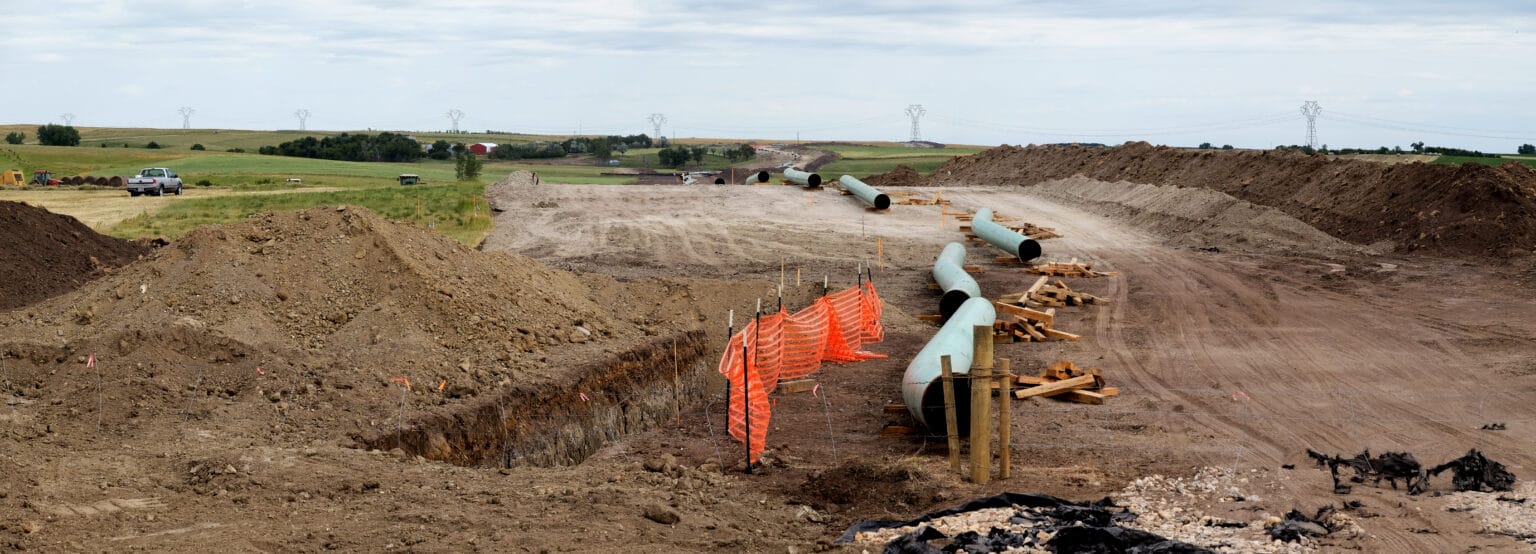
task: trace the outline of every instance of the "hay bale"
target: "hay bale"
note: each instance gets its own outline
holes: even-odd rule
[[[122,177],[118,176],[113,176],[108,179],[107,186],[116,188],[124,186],[124,181]]]

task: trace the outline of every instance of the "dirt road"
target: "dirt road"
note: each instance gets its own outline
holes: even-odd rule
[[[1057,230],[1066,237],[1045,242],[1046,258],[1076,257],[1122,273],[1117,277],[1075,281],[1073,285],[1113,299],[1105,308],[1072,309],[1057,325],[1084,335],[1083,342],[1005,345],[998,350],[1028,371],[1063,357],[1101,367],[1123,396],[1106,406],[1015,402],[1015,439],[1026,477],[987,490],[1111,493],[1130,479],[1145,474],[1187,475],[1208,465],[1254,472],[1270,514],[1336,502],[1327,473],[1311,469],[1305,448],[1334,453],[1406,451],[1433,465],[1477,447],[1523,476],[1536,466],[1536,420],[1524,401],[1536,387],[1536,298],[1520,292],[1533,274],[1428,258],[1382,258],[1325,244],[1310,255],[1288,235],[1286,255],[1265,252],[1264,228],[1212,230],[1204,247],[1173,246],[1153,221],[1096,214],[1124,215],[1124,207],[1014,189],[944,188],[955,209],[991,208]],[[890,309],[891,339],[881,347],[892,359],[825,370],[831,408],[797,397],[782,398],[769,441],[798,451],[825,443],[829,425],[842,455],[857,452],[896,457],[935,449],[920,442],[871,437],[884,421],[878,404],[894,399],[903,363],[933,331],[909,315],[935,312],[936,298],[926,289],[928,264],[944,243],[962,239],[953,220],[941,229],[939,207],[898,206],[887,214],[866,213],[850,196],[780,187],[544,187],[501,192],[505,210],[484,248],[515,250],[563,267],[635,278],[660,275],[777,280],[780,256],[815,279],[832,272],[834,288],[852,283],[852,266],[883,254],[877,280]],[[1475,534],[1482,526],[1476,515],[1444,512],[1442,500],[1359,486],[1357,496],[1379,509],[1359,545],[1374,551],[1414,548],[1453,550],[1478,545],[1509,547],[1513,541]],[[1030,277],[990,262],[997,250],[972,245],[971,260],[989,266],[979,280],[988,296],[1024,289]],[[941,473],[942,457],[924,456],[933,473]],[[1480,431],[1484,423],[1507,423],[1507,431]],[[1082,476],[1064,488],[1062,470]],[[693,456],[715,456],[709,449],[695,449]],[[1427,526],[1440,534],[1414,533]]]

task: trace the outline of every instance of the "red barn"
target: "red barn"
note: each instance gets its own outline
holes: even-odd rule
[[[474,143],[468,145],[468,148],[471,153],[478,155],[487,155],[495,151],[498,145],[495,143]]]

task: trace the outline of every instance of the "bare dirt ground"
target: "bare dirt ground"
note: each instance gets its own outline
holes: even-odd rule
[[[936,206],[897,206],[886,214],[868,213],[851,197],[780,186],[559,186],[497,185],[489,191],[498,225],[481,250],[514,252],[577,274],[591,291],[581,297],[614,311],[613,331],[651,319],[701,324],[715,346],[726,343],[725,310],[735,308],[738,326],[760,296],[770,307],[783,274],[788,309],[799,309],[828,281],[834,290],[854,284],[857,264],[875,262],[875,281],[886,303],[887,340],[870,348],[890,358],[823,368],[818,392],[777,397],[764,470],[740,473],[741,446],[725,438],[722,394],[714,393],[669,423],[620,438],[572,468],[468,468],[360,448],[339,428],[388,426],[397,414],[372,402],[393,389],[372,379],[433,348],[423,334],[390,359],[340,360],[257,375],[243,358],[214,388],[259,386],[278,396],[193,393],[207,387],[165,378],[184,369],[107,366],[113,380],[187,402],[187,410],[135,405],[129,392],[108,391],[113,410],[132,411],[135,423],[99,422],[91,399],[101,378],[83,370],[15,376],[16,360],[0,360],[0,548],[52,551],[512,551],[536,552],[805,551],[824,549],[851,522],[874,518],[904,519],[997,491],[1044,492],[1082,501],[1110,494],[1146,507],[1149,521],[1177,520],[1174,509],[1243,522],[1358,499],[1359,536],[1323,538],[1315,547],[1372,551],[1519,551],[1530,546],[1494,532],[1489,513],[1509,502],[1397,491],[1363,484],[1348,496],[1334,496],[1328,473],[1311,467],[1304,449],[1345,454],[1405,449],[1431,465],[1478,447],[1525,479],[1536,469],[1536,421],[1527,400],[1536,387],[1536,309],[1531,268],[1424,257],[1383,256],[1319,236],[1268,210],[1170,188],[1115,191],[1116,185],[942,189],[956,211],[988,207],[1064,234],[1044,243],[1047,258],[1087,260],[1119,276],[1068,280],[1073,287],[1112,299],[1110,305],[1062,310],[1056,327],[1084,335],[1081,342],[999,345],[997,353],[1025,373],[1061,358],[1100,368],[1122,395],[1102,406],[1014,401],[1013,478],[978,487],[948,473],[942,438],[880,436],[886,404],[897,400],[904,365],[936,329],[913,316],[937,312],[937,296],[926,288],[931,261],[944,244],[964,237]],[[983,292],[990,296],[1025,289],[1033,277],[992,261],[994,248],[969,246]],[[301,380],[312,372],[344,372],[356,364],[360,392]],[[25,334],[39,352],[60,322],[4,328],[5,340]],[[1221,488],[1203,493],[1185,485],[1214,473]],[[215,313],[230,291],[212,291],[200,309]],[[471,252],[454,252],[447,260],[480,268]],[[346,301],[344,292],[322,291],[317,303]],[[284,315],[242,306],[254,321]],[[1507,431],[1479,431],[1484,423],[1505,423]],[[1262,528],[1240,530],[1262,545]],[[351,261],[349,272],[380,263]],[[6,316],[28,321],[27,307]],[[164,306],[167,321],[184,307]],[[268,329],[273,341],[296,340]]]
[[[904,361],[933,333],[911,315],[936,312],[926,273],[942,244],[962,238],[953,221],[941,228],[939,207],[899,206],[888,214],[866,213],[848,196],[780,187],[554,187],[503,189],[494,194],[505,211],[484,248],[515,250],[560,267],[613,274],[625,279],[680,275],[777,281],[781,256],[804,277],[832,273],[834,288],[851,284],[851,265],[874,258],[878,236],[884,264],[876,279],[888,308],[889,339],[877,348],[892,358],[826,369],[820,377],[827,402],[803,394],[779,399],[769,443],[795,461],[768,476],[739,477],[765,491],[831,511],[835,521],[916,515],[923,500],[937,504],[1000,490],[1048,492],[1082,499],[1115,492],[1139,475],[1190,476],[1202,467],[1237,468],[1262,502],[1206,507],[1223,517],[1246,518],[1339,502],[1326,472],[1311,468],[1305,448],[1348,454],[1406,449],[1431,465],[1478,447],[1522,475],[1533,468],[1535,421],[1524,400],[1536,386],[1535,298],[1523,291],[1536,276],[1526,269],[1422,257],[1384,257],[1324,235],[1294,219],[1232,199],[1213,201],[1207,191],[1171,188],[1151,202],[1127,183],[1125,193],[1077,197],[1052,189],[944,188],[956,210],[989,206],[1066,235],[1045,243],[1046,258],[1077,257],[1122,275],[1072,283],[1114,301],[1107,306],[1073,310],[1057,325],[1084,334],[1083,342],[1003,345],[998,351],[1027,372],[1062,357],[1101,366],[1123,396],[1105,406],[1015,402],[1016,478],[980,488],[944,476],[941,442],[876,437],[883,403],[894,401]],[[1411,496],[1384,487],[1355,489],[1370,511],[1365,535],[1340,545],[1372,551],[1518,549],[1514,539],[1485,534],[1477,514],[1446,512],[1443,499]],[[911,462],[939,489],[878,493],[845,506],[826,500],[811,477],[850,457]],[[731,454],[734,444],[713,441],[695,426],[684,437],[660,432],[625,442],[629,453],[674,448],[681,459],[700,463]],[[989,266],[980,279],[987,295],[1023,289],[1030,277],[990,262],[996,250],[972,245],[973,262]],[[1505,422],[1507,431],[1482,431],[1479,426]],[[714,405],[715,433],[723,421]]]

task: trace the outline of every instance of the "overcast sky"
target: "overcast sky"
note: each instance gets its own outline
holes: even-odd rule
[[[79,126],[180,127],[179,107],[192,106],[194,127],[265,129],[297,128],[296,109],[310,110],[309,129],[447,130],[449,108],[463,110],[462,129],[546,133],[649,133],[648,114],[664,112],[666,136],[902,140],[909,136],[908,104],[923,104],[922,137],[933,141],[990,145],[1078,141],[1114,143],[1138,139],[1184,146],[1206,141],[1252,148],[1305,142],[1305,121],[1297,110],[1305,99],[1320,102],[1319,140],[1333,147],[1403,145],[1417,141],[1506,152],[1536,137],[1536,1],[1261,2],[1166,0],[1112,2],[870,1],[444,1],[374,0],[144,1],[0,0],[0,76],[0,123],[61,122],[60,114],[73,113]]]

